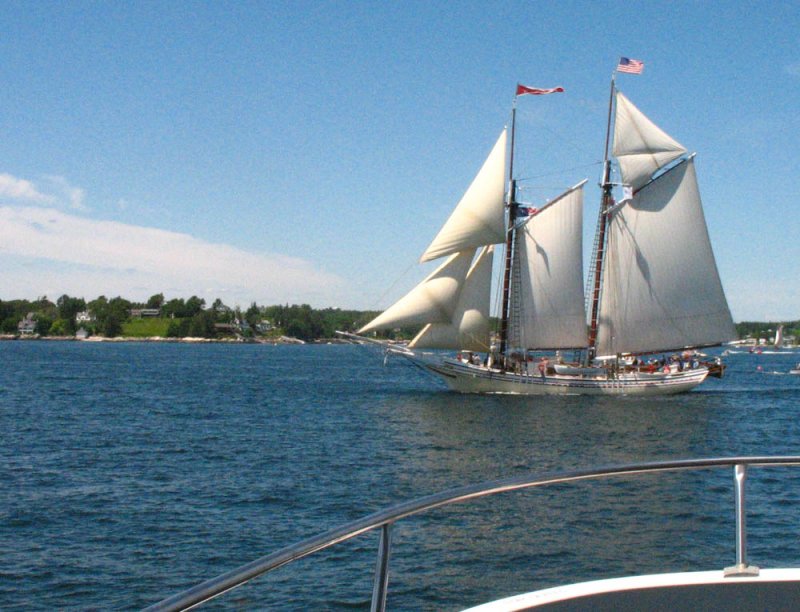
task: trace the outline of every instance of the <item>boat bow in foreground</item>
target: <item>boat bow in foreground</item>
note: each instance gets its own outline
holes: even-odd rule
[[[728,565],[721,559],[716,567],[699,571],[620,577],[551,588],[501,599],[471,609],[483,612],[505,612],[523,610],[705,610],[714,609],[734,612],[748,610],[796,610],[800,595],[800,568],[761,569],[750,564],[747,559],[746,482],[751,472],[772,466],[800,465],[800,456],[785,457],[741,457],[685,460],[633,464],[588,470],[522,476],[453,489],[401,504],[338,527],[256,560],[153,605],[148,610],[155,611],[187,610],[246,583],[254,578],[312,554],[371,531],[379,531],[371,610],[378,612],[386,609],[390,572],[391,534],[395,522],[441,507],[514,491],[584,481],[650,474],[719,468],[733,468],[733,497],[735,501],[735,561]],[[796,543],[797,533],[786,533],[784,541]],[[629,532],[621,530],[609,533],[609,538],[622,537]]]

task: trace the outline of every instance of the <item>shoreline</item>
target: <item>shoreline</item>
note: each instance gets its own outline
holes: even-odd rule
[[[20,335],[6,334],[0,336],[0,341],[45,341],[68,342],[105,343],[167,343],[200,344],[218,343],[225,344],[258,344],[275,346],[280,345],[329,344],[345,344],[349,343],[338,338],[322,338],[312,341],[305,341],[295,338],[283,336],[278,338],[263,339],[223,338],[201,338],[197,337],[169,338],[157,336],[151,337],[134,337],[122,336],[110,338],[102,336],[93,336],[83,339],[74,337],[58,336]]]

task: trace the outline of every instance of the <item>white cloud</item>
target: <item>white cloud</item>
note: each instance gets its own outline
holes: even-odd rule
[[[0,176],[0,198],[21,201],[52,204],[55,200],[52,196],[41,193],[38,189],[32,182],[18,178],[3,172]]]
[[[19,178],[3,172],[0,176],[0,199],[31,204],[57,205],[81,211],[89,211],[88,207],[84,204],[86,194],[84,189],[72,185],[62,176],[47,175],[43,177],[46,186],[40,187],[28,180]]]
[[[232,304],[246,304],[254,300],[262,304],[306,302],[316,306],[336,305],[342,295],[344,282],[337,276],[323,272],[306,260],[273,254],[249,252],[228,245],[206,242],[185,234],[109,221],[99,221],[78,217],[53,208],[36,207],[0,206],[0,256],[4,269],[3,298],[48,294],[54,297],[63,293],[93,298],[99,295],[119,295],[140,301],[159,291],[179,298],[195,294],[208,300],[220,297]]]
[[[88,211],[88,207],[84,204],[85,196],[85,189],[71,185],[67,179],[61,176],[49,175],[44,177],[50,183],[53,190],[57,192],[60,200],[68,202],[70,208],[82,211]]]

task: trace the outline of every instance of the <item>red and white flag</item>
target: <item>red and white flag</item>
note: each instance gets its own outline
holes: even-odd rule
[[[516,96],[524,95],[528,94],[535,95],[542,95],[554,93],[564,92],[564,89],[561,87],[557,87],[548,89],[544,89],[529,87],[524,85],[518,84],[516,91]]]

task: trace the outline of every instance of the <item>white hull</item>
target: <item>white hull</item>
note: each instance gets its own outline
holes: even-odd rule
[[[704,366],[681,371],[647,373],[643,372],[619,373],[615,376],[577,376],[553,374],[543,376],[538,373],[517,373],[465,363],[457,359],[430,353],[423,353],[406,350],[389,349],[391,353],[401,355],[420,367],[442,378],[451,389],[460,393],[539,395],[658,395],[682,393],[692,389],[704,381],[708,375],[708,369]]]
[[[610,610],[768,610],[795,610],[800,593],[800,570],[793,568],[759,570],[758,575],[727,577],[722,570],[635,576],[594,581],[562,586],[513,596],[471,608],[463,612],[520,612],[530,610],[566,610],[579,611]]]

